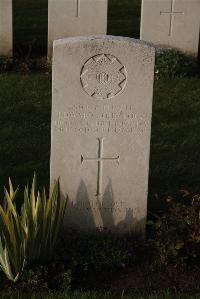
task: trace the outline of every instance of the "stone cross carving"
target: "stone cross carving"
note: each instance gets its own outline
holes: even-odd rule
[[[173,32],[173,28],[174,16],[176,14],[180,14],[184,15],[184,12],[175,11],[174,8],[175,0],[171,0],[171,10],[169,11],[160,11],[161,16],[162,15],[165,14],[169,14],[170,18],[170,23],[169,32],[169,36],[171,37]]]
[[[94,161],[98,162],[98,166],[97,183],[97,191],[96,196],[101,196],[102,194],[102,187],[103,169],[103,162],[111,160],[116,161],[119,165],[119,156],[115,157],[104,157],[103,154],[103,143],[104,139],[103,137],[101,138],[97,138],[99,144],[98,147],[98,156],[97,158],[83,157],[81,154],[81,163],[83,163],[85,161]]]
[[[77,8],[76,17],[80,17],[80,0],[76,0],[77,2]]]

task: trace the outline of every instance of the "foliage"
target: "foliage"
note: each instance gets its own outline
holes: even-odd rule
[[[140,285],[142,281],[142,289],[146,278],[148,275],[148,281],[143,290],[152,290],[156,289],[163,290],[167,287],[171,290],[188,280],[188,274],[186,265],[190,267],[190,281],[185,288],[187,291],[192,286],[195,290],[199,290],[199,283],[195,281],[199,274],[200,248],[200,221],[199,217],[200,209],[200,195],[195,196],[184,190],[184,196],[181,200],[176,202],[170,197],[167,198],[165,208],[157,213],[149,212],[148,228],[146,241],[140,241],[130,234],[126,235],[114,235],[107,232],[97,232],[94,234],[83,235],[74,233],[62,236],[57,244],[54,256],[50,259],[48,263],[44,264],[44,260],[40,260],[39,263],[34,263],[37,259],[34,257],[32,264],[25,268],[20,280],[14,286],[10,285],[11,289],[26,291],[35,291],[39,292],[58,289],[67,292],[76,289],[110,289],[112,283],[116,284],[114,276],[117,280],[117,291],[123,290],[123,281],[130,280],[139,279],[134,285]],[[31,225],[33,239],[36,241],[28,246],[34,247],[37,243],[37,223],[34,229]],[[33,215],[37,213],[37,201],[35,196],[33,211],[29,206],[31,213],[30,219],[34,219]],[[166,279],[166,283],[155,282],[155,277]],[[168,282],[169,270],[174,273]],[[31,252],[27,257],[34,256],[35,251]],[[179,274],[185,273],[179,282]],[[34,181],[32,190],[36,189],[36,184]],[[144,277],[140,279],[141,272]],[[35,247],[37,252],[39,247]],[[31,191],[29,197],[31,199]]]
[[[13,281],[17,281],[24,267],[26,258],[26,234],[21,220],[21,216],[18,213],[14,201],[17,193],[17,189],[14,192],[11,181],[9,180],[10,191],[8,192],[5,188],[5,196],[3,206],[0,206],[0,266],[8,278]]]
[[[177,77],[182,78],[190,76],[198,76],[200,73],[198,65],[196,61],[193,57],[188,56],[180,51],[171,49],[167,50],[161,49],[163,50],[158,50],[156,57],[156,63],[155,70],[156,78],[158,79],[162,77],[166,77],[171,78]]]
[[[17,190],[14,191],[11,181],[9,181],[9,193],[5,188],[5,196],[3,204],[0,208],[0,265],[3,271],[10,280],[16,282],[23,270],[25,263],[30,263],[36,261],[43,262],[52,258],[53,253],[61,226],[63,221],[66,205],[66,201],[60,199],[59,180],[55,184],[52,193],[49,199],[47,199],[44,188],[41,196],[40,192],[36,188],[36,175],[34,175],[32,186],[29,195],[29,190],[28,185],[24,191],[24,201],[21,208],[21,212],[18,212],[14,200],[17,194]]]
[[[147,230],[147,238],[145,242],[135,239],[133,235],[119,236],[114,235],[104,232],[94,235],[70,235],[68,238],[61,240],[56,251],[58,256],[58,260],[67,265],[72,272],[72,283],[75,280],[79,287],[88,283],[88,278],[94,277],[94,273],[96,273],[96,278],[100,276],[99,281],[103,279],[103,273],[106,273],[108,279],[110,273],[121,272],[129,268],[141,269],[141,263],[149,272],[150,268],[153,274],[158,268],[167,271],[171,266],[176,267],[178,272],[182,268],[186,269],[186,266],[198,265],[200,262],[200,195],[193,195],[184,189],[184,197],[176,201],[169,197],[167,199],[163,209],[156,212],[149,212],[149,216]]]
[[[148,245],[152,246],[153,251],[156,257],[155,262],[160,265],[168,266],[170,264],[176,267],[180,266],[196,264],[200,263],[200,195],[193,195],[184,189],[184,194],[189,202],[187,204],[182,201],[180,202],[176,202],[169,196],[166,201],[167,205],[167,209],[156,214],[151,214],[156,221],[149,220],[148,224],[151,237],[148,241]]]
[[[50,198],[48,200],[44,189],[41,195],[39,191],[37,193],[36,180],[36,176],[34,175],[32,186],[29,195],[29,188],[25,186],[24,195],[24,203],[22,207],[22,217],[23,225],[25,229],[26,233],[27,245],[27,253],[30,261],[37,261],[39,260],[44,262],[51,260],[60,229],[62,225],[64,217],[66,206],[66,201],[61,200],[60,195],[59,181],[57,180],[55,184]]]
[[[115,269],[121,270],[128,265],[130,265],[135,262],[136,257],[136,253],[134,248],[138,246],[134,237],[129,235],[123,236],[117,235],[106,232],[96,232],[96,234],[87,234],[82,235],[77,233],[76,234],[68,235],[61,239],[58,243],[58,247],[56,251],[57,255],[57,260],[68,265],[71,270],[73,275],[77,275],[83,277],[91,273],[101,273],[105,271],[110,272],[117,270]],[[70,243],[70,246],[67,245]]]
[[[29,57],[30,53],[28,53],[25,55],[21,54],[14,57],[15,58],[0,57],[0,73],[16,72],[22,74],[26,74],[32,72],[38,72],[48,74],[52,73],[51,72],[51,66],[49,62],[47,61],[46,57],[35,58],[31,58]]]
[[[12,69],[13,61],[13,59],[8,57],[0,57],[0,73],[7,71],[11,69]]]

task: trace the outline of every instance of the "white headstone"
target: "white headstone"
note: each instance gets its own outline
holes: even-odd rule
[[[199,37],[200,19],[200,0],[142,0],[141,28],[141,33],[140,38],[143,40],[152,42],[159,45],[162,45],[176,48],[182,51],[192,55],[197,56],[198,52]]]
[[[92,35],[107,34],[107,0],[48,0],[48,56],[50,57],[52,54],[53,41],[57,39],[77,36]]]
[[[69,196],[66,219],[66,227],[81,230],[99,229],[104,228],[123,232],[132,231],[144,233],[147,210],[147,198],[150,142],[154,65],[155,48],[143,42],[128,38],[105,36],[92,37],[70,38],[54,42],[53,70],[52,136],[51,159],[51,184],[56,178],[60,177],[62,195]]]
[[[12,56],[13,40],[12,33],[13,35],[12,24],[12,0],[0,0],[0,56],[8,56],[6,57]]]

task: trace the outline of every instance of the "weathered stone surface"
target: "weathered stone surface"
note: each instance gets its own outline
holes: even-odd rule
[[[12,0],[0,0],[0,56],[8,56],[6,57],[12,56],[13,41],[12,32]]]
[[[156,44],[163,45],[176,48],[185,52],[192,55],[197,56],[198,52],[199,37],[200,19],[200,0],[142,0],[141,28],[141,34],[140,36],[142,40],[148,41],[152,42]]]
[[[77,36],[92,35],[106,34],[107,30],[107,0],[48,0],[49,5],[48,10],[49,17],[48,26],[48,54],[50,58],[52,54],[53,41],[57,39]]]
[[[155,51],[153,47],[143,42],[127,38],[104,36],[72,38],[54,41],[53,72],[52,134],[51,163],[51,183],[60,176],[62,194],[69,196],[66,219],[66,227],[81,230],[88,230],[96,228],[106,228],[110,230],[123,232],[132,231],[144,233],[147,208],[147,197],[150,141],[153,84],[154,62]]]

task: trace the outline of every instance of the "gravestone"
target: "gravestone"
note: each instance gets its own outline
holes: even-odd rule
[[[0,56],[8,56],[6,57],[12,56],[13,41],[12,32],[12,0],[0,0]]]
[[[200,19],[200,0],[142,0],[141,27],[141,32],[140,36],[141,40],[149,41],[162,46],[162,45],[171,47],[176,48],[182,51],[192,55],[197,56],[198,52],[199,37]]]
[[[107,30],[107,0],[48,0],[48,56],[51,57],[52,53],[53,41],[57,39],[77,36],[92,35],[106,34]]]
[[[125,232],[132,231],[144,234],[147,209],[147,197],[150,139],[155,48],[143,42],[128,38],[105,36],[98,36],[94,37],[77,37],[54,41],[53,70],[52,136],[51,159],[51,184],[60,176],[62,196],[68,194],[69,198],[65,222],[66,227],[79,230],[106,229],[113,231]]]

